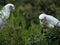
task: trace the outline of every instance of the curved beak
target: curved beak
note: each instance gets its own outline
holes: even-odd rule
[[[13,7],[13,10],[15,10],[15,7]]]

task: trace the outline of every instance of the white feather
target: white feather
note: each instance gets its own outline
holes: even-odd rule
[[[3,27],[1,25],[3,25],[4,21],[6,21],[7,18],[8,20],[10,13],[10,11],[16,8],[15,7],[13,4],[9,3],[10,4],[6,4],[0,12],[0,23],[0,27]],[[11,6],[11,10],[10,8]]]
[[[51,27],[54,28],[54,26],[57,26],[55,25],[60,26],[60,21],[54,17],[50,15],[44,14],[40,14],[39,16],[40,22],[43,26],[44,22],[47,27]],[[42,20],[44,21],[41,21]]]

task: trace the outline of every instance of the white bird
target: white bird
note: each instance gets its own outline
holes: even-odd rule
[[[9,18],[10,12],[10,11],[15,9],[15,8],[14,4],[8,3],[10,4],[6,4],[0,12],[0,28],[1,28],[4,22],[5,21]]]
[[[45,13],[39,15],[39,17],[41,26],[42,25],[52,28],[54,28],[54,26],[60,26],[60,21],[54,17],[50,15],[44,14]]]

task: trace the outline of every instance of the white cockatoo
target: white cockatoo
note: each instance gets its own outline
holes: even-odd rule
[[[42,13],[42,14],[39,15],[40,24],[46,26],[50,28],[54,28],[54,26],[60,26],[60,21],[54,17],[53,16]]]
[[[6,4],[0,12],[0,28],[1,28],[5,20],[9,18],[10,12],[10,11],[15,9],[15,8],[14,4],[8,3],[10,4]]]

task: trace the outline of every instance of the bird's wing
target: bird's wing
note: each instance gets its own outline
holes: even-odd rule
[[[58,24],[56,23],[59,22],[59,20],[52,16],[48,16],[47,19],[50,24],[54,25]]]

